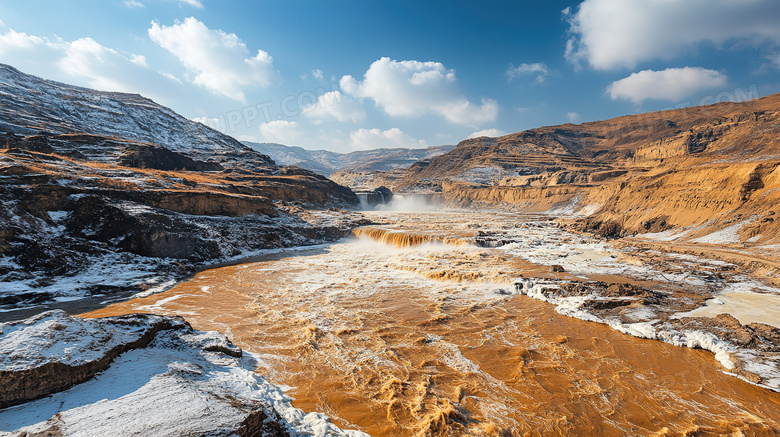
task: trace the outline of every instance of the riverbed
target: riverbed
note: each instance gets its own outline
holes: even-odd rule
[[[712,288],[707,260],[668,260],[664,271],[591,237],[568,233],[547,217],[505,213],[464,211],[378,212],[366,213],[377,224],[356,232],[359,237],[330,245],[273,254],[259,261],[205,271],[163,293],[119,303],[85,315],[93,317],[139,312],[184,316],[196,329],[222,331],[237,345],[258,358],[258,371],[272,382],[286,387],[299,409],[325,412],[341,427],[361,430],[374,435],[674,435],[699,432],[771,435],[780,431],[780,394],[728,375],[711,353],[629,336],[605,325],[560,315],[551,304],[513,293],[518,276],[567,280],[608,279],[664,288]],[[561,266],[563,271],[551,272],[551,265]]]

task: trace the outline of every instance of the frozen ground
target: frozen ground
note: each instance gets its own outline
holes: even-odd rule
[[[161,436],[204,435],[235,435],[252,414],[264,414],[268,423],[293,435],[308,436],[359,436],[365,434],[354,431],[344,431],[331,424],[327,416],[319,413],[304,413],[290,404],[291,400],[282,390],[254,372],[255,364],[253,357],[245,356],[220,333],[194,331],[181,320],[172,320],[172,329],[160,330],[148,345],[125,352],[113,361],[108,369],[87,382],[44,398],[0,410],[0,436],[16,436],[25,433],[53,432],[65,436],[148,435]],[[1,372],[17,372],[39,368],[54,361],[74,367],[99,359],[116,346],[137,340],[140,334],[150,329],[150,323],[161,321],[158,316],[138,316],[134,323],[118,323],[111,319],[92,320],[69,317],[56,310],[17,324],[0,324]]]

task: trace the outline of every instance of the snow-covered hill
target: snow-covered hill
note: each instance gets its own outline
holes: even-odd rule
[[[25,136],[43,134],[63,134],[84,133],[144,143],[152,143],[201,161],[212,160],[222,163],[242,162],[261,167],[266,166],[273,167],[274,163],[267,157],[245,146],[233,138],[212,129],[200,123],[194,122],[155,102],[137,94],[98,91],[47,80],[23,73],[8,65],[0,64],[0,132],[9,132]]]

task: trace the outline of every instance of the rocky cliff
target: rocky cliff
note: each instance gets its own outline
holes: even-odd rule
[[[229,260],[266,249],[319,243],[340,238],[362,218],[332,208],[358,204],[358,197],[350,190],[312,172],[294,167],[278,167],[271,159],[214,130],[191,121],[143,97],[131,94],[100,92],[36,78],[0,64],[0,199],[5,207],[0,210],[0,307],[6,309],[102,295],[157,289],[204,263]]]
[[[478,138],[462,141],[452,152],[413,164],[391,187],[395,191],[431,191],[458,205],[509,204],[533,211],[557,210],[590,216],[581,226],[608,236],[664,231],[675,229],[687,231],[685,239],[696,240],[726,229],[716,237],[727,243],[767,244],[780,238],[774,216],[780,196],[780,94],[746,102],[720,104],[628,116],[599,122],[544,127],[496,138]]]

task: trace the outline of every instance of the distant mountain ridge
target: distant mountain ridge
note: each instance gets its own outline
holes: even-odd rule
[[[453,150],[456,146],[444,145],[418,149],[408,148],[383,148],[351,152],[345,154],[323,150],[311,150],[274,143],[257,143],[244,141],[243,144],[272,158],[279,165],[292,165],[307,169],[328,176],[335,172],[347,170],[358,172],[387,171],[399,168],[405,168],[420,160],[435,157]]]

